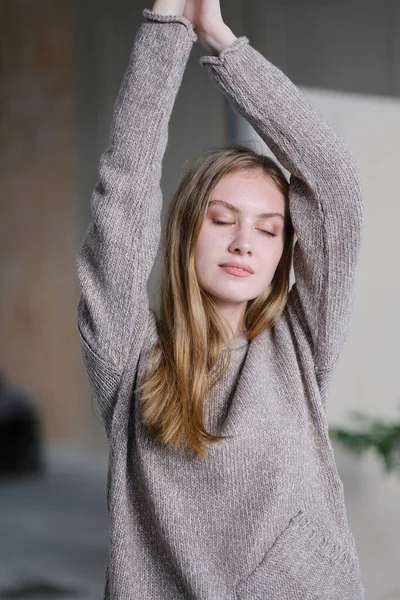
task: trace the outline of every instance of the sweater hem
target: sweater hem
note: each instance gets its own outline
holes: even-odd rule
[[[162,15],[154,12],[146,8],[142,12],[142,16],[147,20],[163,23],[172,23],[170,22],[182,23],[187,28],[189,36],[193,41],[197,41],[198,37],[194,30],[193,25],[190,20],[182,15]]]
[[[222,50],[217,56],[213,55],[208,55],[202,56],[199,60],[200,65],[204,66],[208,64],[220,65],[224,64],[225,59],[228,54],[236,51],[243,46],[249,43],[249,38],[246,36],[240,36],[231,44]]]

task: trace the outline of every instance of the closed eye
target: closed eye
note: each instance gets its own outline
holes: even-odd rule
[[[213,224],[214,223],[218,225],[229,225],[234,223],[223,222],[218,220],[217,220],[213,220]],[[263,230],[259,230],[263,233],[272,237],[277,237],[277,234],[274,234],[268,231]]]

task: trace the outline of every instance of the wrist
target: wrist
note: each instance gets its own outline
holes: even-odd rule
[[[153,5],[151,11],[157,14],[164,15],[173,15],[182,16],[184,11],[185,0],[155,0]]]
[[[199,35],[199,40],[201,44],[205,47],[206,51],[215,56],[219,55],[221,51],[230,46],[237,38],[230,28],[224,24],[224,26],[217,29],[217,30],[205,32]]]

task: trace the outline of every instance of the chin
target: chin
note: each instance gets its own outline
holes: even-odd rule
[[[248,295],[241,295],[233,293],[232,294],[226,293],[226,289],[224,292],[217,290],[213,289],[209,289],[208,292],[215,298],[219,300],[224,302],[235,303],[241,303],[249,301]]]

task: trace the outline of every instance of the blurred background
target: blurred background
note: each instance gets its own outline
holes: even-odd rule
[[[107,445],[100,418],[94,408],[80,353],[76,316],[79,293],[74,262],[90,218],[90,196],[98,177],[97,168],[101,153],[106,149],[113,106],[144,9],[153,4],[132,0],[0,0],[0,247],[1,251],[0,376],[0,598],[79,598],[90,600],[102,597],[108,538],[105,492]],[[400,340],[398,243],[400,212],[398,176],[400,161],[400,4],[399,0],[221,0],[223,17],[236,36],[246,35],[252,45],[287,74],[315,104],[347,142],[359,163],[364,190],[365,225],[350,332],[331,385],[328,416],[331,427],[347,427],[349,411],[357,410],[393,425],[393,438],[400,420]],[[336,442],[333,447],[344,488],[349,521],[358,547],[367,600],[400,599],[400,467],[385,471],[378,454],[372,450],[358,457]],[[194,45],[172,115],[162,181],[166,209],[183,171],[203,150],[225,142],[259,140],[259,150],[271,154],[249,125],[227,103],[198,62],[205,51],[199,43]],[[153,306],[162,261],[158,254],[148,285],[149,302]]]

